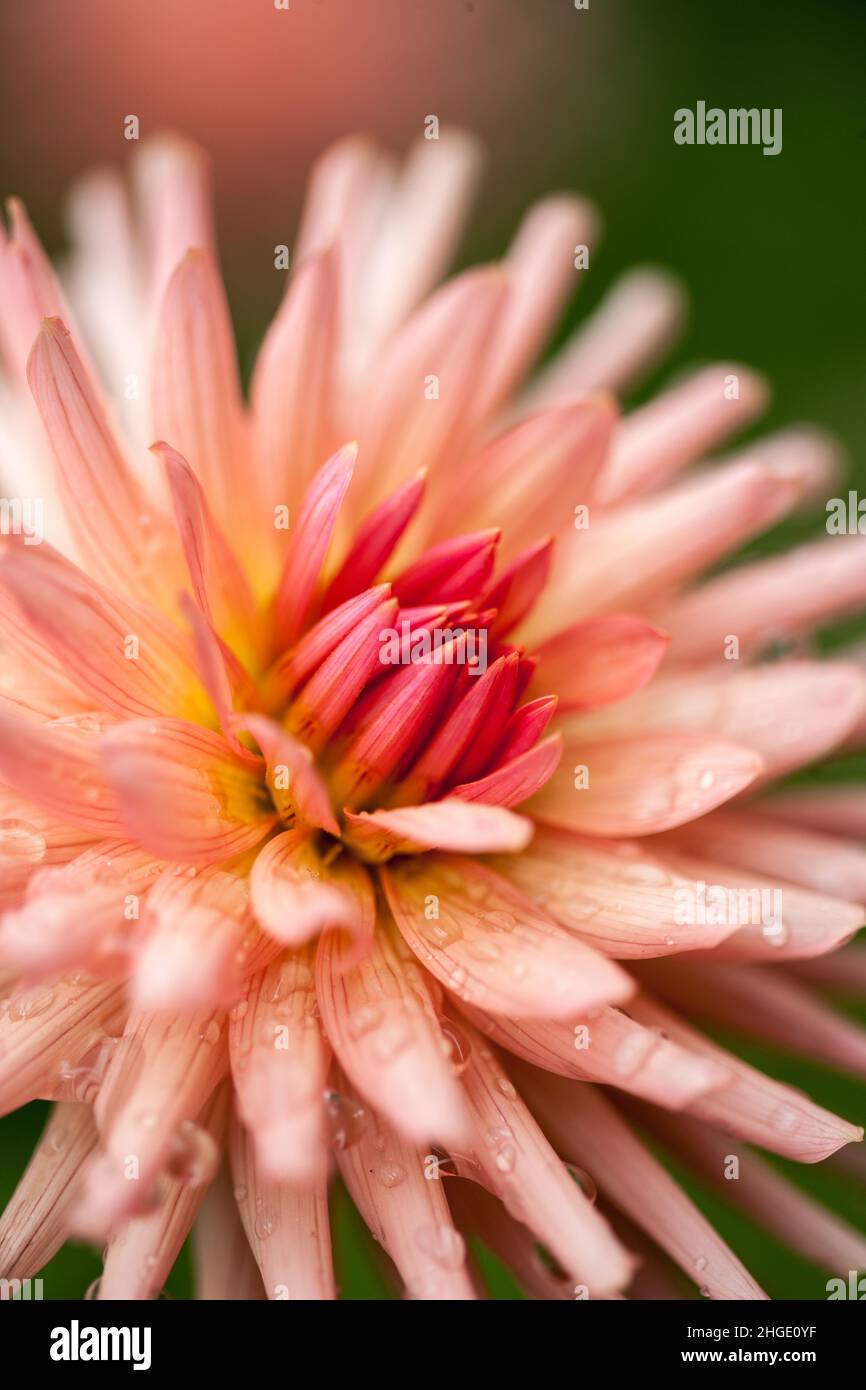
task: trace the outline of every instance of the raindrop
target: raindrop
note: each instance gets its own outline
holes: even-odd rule
[[[45,1013],[51,1006],[55,999],[55,991],[50,988],[35,988],[15,997],[10,1002],[9,1015],[10,1021],[24,1021]]]
[[[219,1148],[213,1136],[205,1129],[190,1120],[186,1120],[180,1126],[173,1140],[172,1148],[167,1165],[167,1171],[188,1187],[197,1188],[209,1182],[216,1172],[219,1162]]]
[[[369,1117],[365,1108],[357,1101],[337,1091],[329,1091],[324,1093],[326,1113],[331,1145],[338,1152],[345,1151],[359,1142],[367,1126]]]
[[[373,1031],[381,1024],[383,1016],[380,1008],[371,1004],[365,1004],[353,1012],[348,1019],[348,1029],[351,1036],[357,1039]]]
[[[389,1161],[380,1165],[376,1172],[377,1177],[384,1187],[391,1189],[397,1187],[405,1180],[407,1175],[405,1167],[398,1163]]]
[[[445,1054],[449,1059],[456,1075],[462,1075],[468,1067],[471,1057],[471,1044],[468,1037],[460,1026],[451,1019],[446,1018],[440,1020]]]
[[[595,1204],[598,1194],[597,1185],[592,1177],[585,1169],[570,1163],[565,1163],[565,1169],[590,1202]]]

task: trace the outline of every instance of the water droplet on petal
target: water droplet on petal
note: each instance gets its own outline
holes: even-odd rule
[[[584,1169],[570,1163],[565,1163],[566,1170],[589,1201],[595,1204],[598,1194],[597,1186],[591,1175]]]
[[[460,1026],[448,1017],[440,1020],[444,1051],[451,1063],[456,1075],[462,1075],[468,1067],[471,1057],[471,1044],[466,1034]]]
[[[331,1145],[336,1151],[341,1152],[354,1146],[361,1139],[369,1120],[369,1115],[366,1109],[357,1101],[339,1092],[331,1091],[324,1093],[326,1115]]]

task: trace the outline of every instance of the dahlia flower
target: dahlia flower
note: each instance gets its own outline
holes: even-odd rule
[[[479,164],[470,139],[445,132],[399,166],[364,139],[342,141],[315,167],[283,301],[259,351],[245,401],[215,252],[205,163],[194,148],[164,137],[134,155],[131,190],[110,171],[88,177],[71,200],[71,251],[58,279],[16,201],[0,252],[6,512],[2,559],[2,866],[0,1100],[5,1113],[37,1097],[54,1102],[45,1134],[0,1223],[0,1275],[36,1274],[69,1235],[106,1244],[96,1298],[154,1298],[192,1229],[201,1298],[335,1298],[327,1196],[336,1169],[408,1298],[472,1300],[483,1291],[469,1240],[481,1240],[535,1298],[766,1296],[658,1157],[670,1155],[833,1276],[866,1265],[866,1242],[755,1151],[812,1164],[862,1136],[862,1129],[745,1062],[702,1028],[747,1033],[863,1076],[865,1035],[820,994],[866,980],[854,936],[866,897],[866,798],[856,788],[772,792],[769,783],[866,733],[863,662],[814,659],[809,632],[866,599],[866,542],[836,537],[701,577],[743,544],[825,490],[837,464],[832,443],[806,427],[784,431],[681,477],[759,413],[766,388],[739,364],[707,365],[619,420],[615,398],[659,355],[682,316],[678,287],[652,268],[629,273],[547,366],[526,380],[598,234],[593,208],[566,194],[532,208],[501,264],[471,269],[435,288],[454,251]]]

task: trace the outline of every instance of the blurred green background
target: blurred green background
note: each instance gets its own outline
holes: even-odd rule
[[[774,390],[773,405],[761,428],[808,418],[834,430],[850,452],[853,487],[866,485],[866,419],[864,415],[866,288],[866,109],[863,98],[866,9],[861,0],[761,0],[592,0],[585,12],[562,0],[292,0],[293,28],[274,29],[270,0],[132,7],[89,0],[59,10],[43,0],[25,6],[7,2],[0,13],[0,51],[6,56],[0,115],[7,142],[0,164],[0,187],[24,196],[52,251],[63,249],[59,199],[69,179],[96,161],[125,158],[119,125],[126,111],[141,112],[145,129],[176,125],[208,145],[214,160],[223,258],[245,367],[282,289],[270,249],[296,217],[303,173],[312,151],[349,128],[372,129],[399,149],[418,133],[428,111],[479,130],[490,146],[490,173],[460,259],[466,263],[498,255],[529,199],[557,187],[580,189],[598,201],[605,218],[605,237],[561,333],[592,307],[614,275],[636,262],[654,261],[675,270],[689,288],[692,312],[680,346],[641,394],[690,362],[737,357],[767,373]],[[709,105],[783,108],[784,149],[776,159],[755,147],[678,147],[673,142],[673,111],[701,100]],[[691,1191],[772,1297],[823,1299],[827,1274],[806,1265],[700,1191]],[[390,1297],[374,1248],[341,1192],[333,1205],[339,1277],[345,1298]],[[751,1045],[743,1054],[859,1124],[866,1120],[866,1086]],[[866,1163],[859,1182],[834,1168],[779,1165],[860,1228],[866,1228]],[[8,1197],[40,1130],[46,1107],[34,1105],[0,1122],[0,1201]],[[68,1246],[43,1273],[47,1298],[79,1297],[99,1272],[98,1256],[81,1246]],[[774,548],[823,526],[821,515],[788,523],[753,549]],[[486,1258],[491,1290],[500,1298],[518,1296],[508,1277]],[[184,1254],[168,1285],[173,1297],[190,1296],[189,1267]],[[828,775],[863,774],[865,760],[848,758]]]

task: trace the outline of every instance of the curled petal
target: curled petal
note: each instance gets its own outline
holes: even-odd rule
[[[255,858],[251,875],[251,893],[253,910],[258,921],[274,939],[290,947],[299,947],[328,926],[350,933],[360,941],[370,937],[373,929],[373,909],[371,885],[362,867],[346,857],[334,862],[328,861],[306,829],[283,832],[271,840]]]

